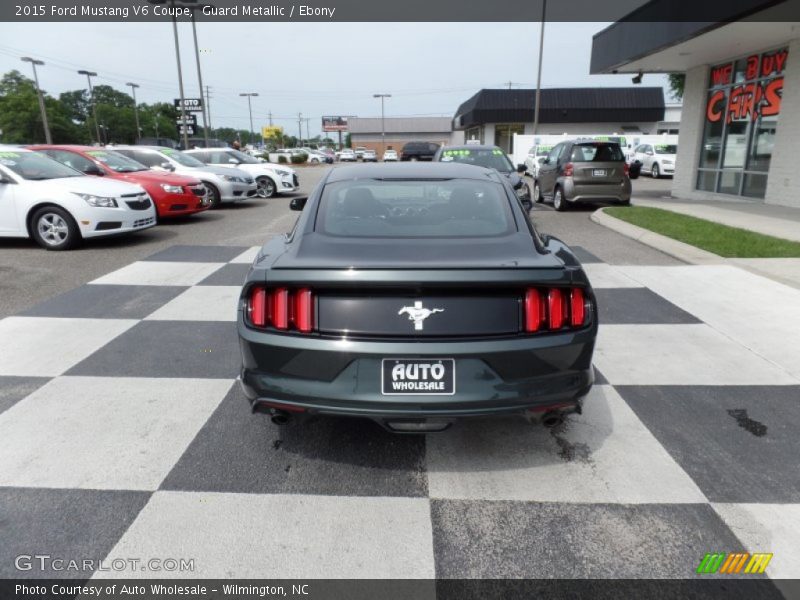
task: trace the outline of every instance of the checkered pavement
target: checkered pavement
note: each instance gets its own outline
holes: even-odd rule
[[[529,578],[690,577],[706,551],[774,552],[767,573],[774,578],[800,578],[800,438],[796,435],[800,414],[800,292],[731,266],[621,266],[605,264],[584,249],[577,249],[597,292],[601,325],[595,358],[599,383],[586,401],[584,413],[553,431],[514,418],[462,422],[443,433],[421,436],[393,435],[364,420],[324,419],[279,429],[263,416],[253,416],[235,381],[240,362],[234,322],[237,293],[256,248],[178,245],[0,321],[0,538],[0,577],[82,574],[14,571],[14,555],[39,551],[62,557],[193,557],[196,577],[433,578]]]

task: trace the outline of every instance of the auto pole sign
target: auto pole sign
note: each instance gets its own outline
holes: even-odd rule
[[[184,111],[189,112],[202,112],[203,108],[202,98],[183,98],[183,105]],[[176,109],[180,110],[181,106],[181,99],[177,97],[174,101],[174,105]]]
[[[706,117],[709,122],[717,122],[724,118],[727,124],[734,120],[749,119],[756,121],[759,116],[766,117],[779,115],[784,78],[783,74],[789,52],[785,49],[767,53],[751,55],[742,61],[728,63],[711,68],[710,78],[711,90],[707,104]]]
[[[348,130],[348,116],[322,116],[322,130],[327,132],[344,131]]]

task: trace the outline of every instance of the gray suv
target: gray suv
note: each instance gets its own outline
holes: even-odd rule
[[[571,140],[560,143],[553,148],[539,168],[534,185],[533,197],[536,202],[541,202],[547,199],[552,201],[556,210],[563,211],[567,209],[570,203],[583,202],[615,202],[626,205],[630,203],[631,187],[628,166],[623,152],[617,143],[588,140]]]

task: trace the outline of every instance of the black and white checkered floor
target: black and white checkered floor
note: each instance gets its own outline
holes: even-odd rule
[[[280,430],[264,417],[251,415],[235,381],[240,363],[234,323],[237,293],[256,248],[178,245],[0,322],[0,538],[1,577],[86,576],[82,573],[16,572],[13,556],[41,552],[68,558],[183,557],[196,559],[194,577],[514,578],[521,577],[691,577],[705,552],[774,552],[767,574],[775,578],[800,578],[800,343],[800,292],[731,266],[611,266],[580,250],[597,293],[602,324],[595,359],[600,381],[586,401],[584,413],[554,432],[516,420],[464,422],[439,435],[395,436],[366,421],[329,419]]]

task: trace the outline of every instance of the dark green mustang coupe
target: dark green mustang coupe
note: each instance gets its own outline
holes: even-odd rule
[[[516,414],[553,426],[569,413],[578,411],[593,382],[592,356],[597,332],[597,313],[592,288],[576,256],[562,241],[536,232],[507,179],[493,170],[468,165],[441,163],[344,166],[330,171],[309,198],[293,198],[291,208],[303,211],[291,233],[272,239],[261,249],[248,274],[239,303],[238,326],[243,362],[240,381],[254,411],[270,413],[275,424],[316,415],[344,415],[371,418],[392,431],[415,432],[442,430],[456,418]]]

